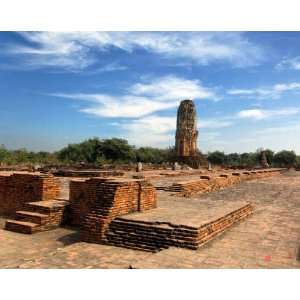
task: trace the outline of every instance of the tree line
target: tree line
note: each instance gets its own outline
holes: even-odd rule
[[[127,140],[116,138],[107,139],[91,138],[80,143],[73,143],[56,152],[51,153],[42,151],[38,152],[29,151],[24,148],[16,150],[8,150],[4,145],[0,146],[0,164],[5,165],[30,164],[42,164],[63,165],[80,164],[78,163],[92,164],[100,166],[106,164],[123,164],[134,163],[139,161],[147,163],[162,163],[167,161],[171,161],[175,154],[174,149],[172,148],[163,149],[151,147],[140,147],[138,148],[129,144]]]
[[[260,164],[262,159],[262,149],[258,149],[256,152],[234,153],[225,154],[225,153],[220,151],[216,151],[208,153],[207,158],[211,163],[218,165],[237,167],[254,167]],[[275,167],[296,167],[300,166],[300,156],[297,156],[294,151],[284,150],[275,153],[275,152],[269,149],[264,150],[268,164]]]
[[[129,144],[127,140],[116,138],[107,139],[91,138],[79,143],[70,144],[59,151],[53,153],[42,151],[37,152],[29,151],[25,149],[11,150],[6,149],[4,145],[0,146],[0,163],[3,165],[34,164],[53,165],[69,165],[82,163],[100,166],[106,164],[123,164],[134,163],[140,161],[146,163],[152,163],[159,164],[165,162],[171,162],[176,160],[175,149],[172,147],[165,149],[150,147],[136,147]],[[209,152],[205,156],[210,163],[217,165],[239,167],[254,167],[260,164],[262,149],[258,149],[256,152],[236,153],[232,153],[226,154],[220,151]],[[300,156],[297,156],[294,151],[285,150],[277,152],[267,149],[265,152],[267,160],[270,166],[278,166],[287,167],[300,165]]]

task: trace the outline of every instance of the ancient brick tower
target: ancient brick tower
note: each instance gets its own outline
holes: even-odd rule
[[[266,153],[267,152],[263,151],[261,153],[261,158],[260,162],[262,167],[264,168],[268,168],[269,166],[266,155]]]
[[[180,104],[177,114],[177,125],[175,141],[175,147],[178,158],[192,157],[197,154],[197,136],[198,138],[197,123],[196,109],[192,100],[183,100]]]

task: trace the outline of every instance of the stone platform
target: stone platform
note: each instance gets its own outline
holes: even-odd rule
[[[141,250],[156,252],[171,246],[186,248],[195,250],[218,234],[245,218],[253,212],[253,205],[243,201],[212,203],[209,201],[187,201],[179,199],[171,204],[167,201],[162,201],[160,208],[139,213],[139,212],[116,218],[111,223],[106,238],[108,244]]]

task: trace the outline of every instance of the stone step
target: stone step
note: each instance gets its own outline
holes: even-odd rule
[[[16,220],[32,222],[37,224],[42,225],[46,223],[48,219],[48,215],[35,212],[27,211],[17,211],[16,214]]]
[[[39,229],[39,225],[35,223],[25,221],[13,220],[6,220],[5,227],[6,230],[27,234],[31,234],[38,231]]]
[[[53,199],[55,200],[39,201],[26,203],[25,208],[26,210],[43,214],[47,214],[54,213],[60,211],[61,211],[68,205],[68,201]]]

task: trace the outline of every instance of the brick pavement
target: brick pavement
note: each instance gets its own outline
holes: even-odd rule
[[[289,172],[284,175],[242,183],[236,186],[204,195],[193,200],[206,200],[214,202],[223,201],[251,201],[255,206],[255,213],[240,224],[236,225],[196,251],[179,248],[171,248],[155,253],[150,253],[111,246],[90,244],[78,242],[78,235],[74,229],[60,228],[52,231],[39,233],[29,236],[6,231],[0,229],[0,268],[129,268],[129,266],[136,268],[300,268],[300,261],[298,260],[300,243],[300,172]],[[159,202],[176,201],[177,197],[171,196],[166,192],[159,192]],[[0,224],[3,228],[3,219]],[[186,201],[192,200],[185,197]]]

